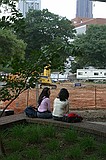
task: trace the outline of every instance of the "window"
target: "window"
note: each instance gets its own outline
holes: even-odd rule
[[[94,75],[99,75],[99,73],[95,72]]]
[[[28,9],[34,9],[34,3],[28,3]]]
[[[103,74],[106,76],[106,73]]]
[[[83,72],[78,72],[78,75],[83,75]]]
[[[39,3],[35,3],[35,9],[38,10],[39,10]]]

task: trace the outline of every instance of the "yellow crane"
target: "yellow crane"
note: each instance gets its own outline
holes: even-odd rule
[[[51,78],[50,79],[51,73],[50,65],[46,66],[45,65],[43,73],[41,75],[39,80],[40,88],[44,87],[42,86],[47,86],[53,89],[56,89],[57,87],[57,85],[53,84]],[[19,76],[18,73],[14,75],[13,74],[9,74],[9,76],[8,76],[10,80],[14,80],[12,81],[18,80]]]
[[[50,65],[48,65],[44,67],[44,71],[41,75],[40,80],[40,86],[42,89],[42,86],[47,86],[53,88],[51,89],[56,89],[57,87],[57,85],[53,84],[51,78],[50,79],[51,73]]]

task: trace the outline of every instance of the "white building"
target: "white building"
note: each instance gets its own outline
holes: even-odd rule
[[[82,80],[106,80],[106,69],[77,69],[77,79]]]
[[[51,72],[51,77],[52,81],[56,82],[59,81],[67,81],[68,79],[68,75],[70,74],[66,73],[61,74],[58,72],[53,72],[52,74]]]
[[[92,24],[95,25],[104,25],[105,24],[106,26],[106,18],[87,18],[77,17],[73,19],[72,18],[72,22],[75,27],[76,33],[77,34],[83,34],[84,33],[85,35],[87,28],[90,27],[88,26]]]
[[[25,18],[27,12],[28,12],[29,9],[40,10],[41,10],[41,0],[19,0],[18,7],[18,8]]]

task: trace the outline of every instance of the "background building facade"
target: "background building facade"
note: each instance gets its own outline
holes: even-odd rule
[[[19,0],[18,7],[18,8],[25,18],[27,12],[28,12],[29,9],[40,10],[41,10],[41,0]]]
[[[79,17],[86,18],[84,17],[89,18],[93,18],[93,13],[92,9],[93,7],[93,3],[89,0],[77,0],[76,13],[76,17]]]
[[[73,19],[72,18],[72,22],[75,27],[76,31],[77,34],[81,34],[84,33],[85,34],[88,27],[88,26],[92,24],[93,25],[106,25],[106,18],[81,18],[83,17],[79,18],[81,17],[77,17]]]

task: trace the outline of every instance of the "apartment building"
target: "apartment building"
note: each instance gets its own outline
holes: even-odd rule
[[[92,10],[93,6],[93,2],[89,0],[77,0],[76,9],[76,17],[89,18],[93,18],[93,11]]]
[[[18,8],[25,18],[27,12],[28,12],[29,9],[40,10],[41,10],[41,0],[19,0],[18,4]]]

